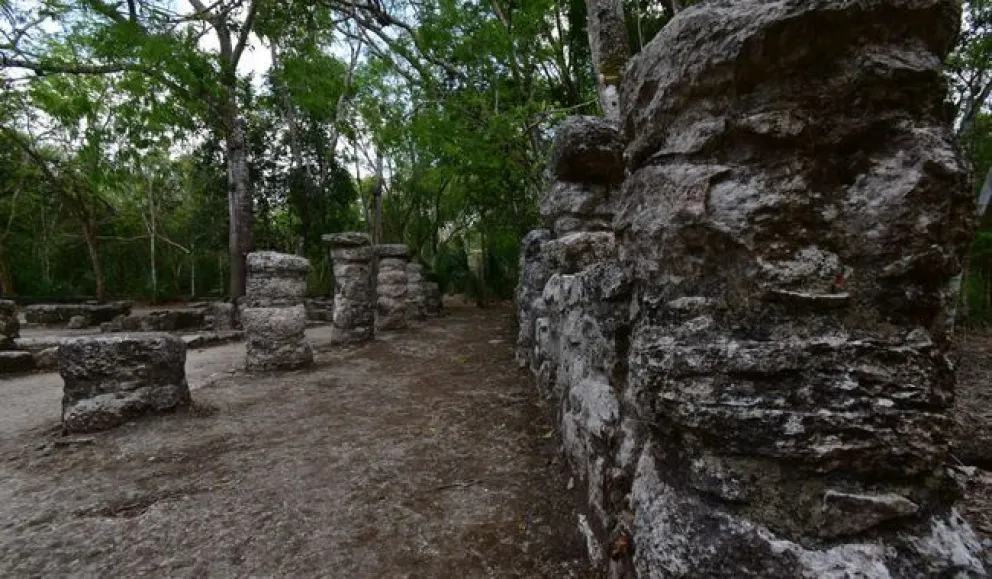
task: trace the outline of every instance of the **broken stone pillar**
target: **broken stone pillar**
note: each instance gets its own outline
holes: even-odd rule
[[[439,284],[435,282],[424,282],[425,302],[425,315],[432,317],[439,317],[443,315],[443,299]]]
[[[424,277],[423,278],[424,266],[420,263],[412,261],[407,264],[407,315],[409,320],[423,320],[426,316],[426,291]]]
[[[951,288],[972,233],[973,189],[951,133],[941,61],[952,46],[961,12],[954,0],[772,0],[703,3],[680,12],[632,62],[620,92],[629,172],[616,222],[621,259],[634,279],[627,380],[616,408],[602,424],[623,424],[623,438],[614,455],[594,448],[629,486],[629,523],[600,535],[609,546],[618,536],[631,546],[623,554],[641,577],[984,577],[977,538],[953,509],[954,484],[946,472],[948,415],[955,384],[948,332],[954,298]]]
[[[325,235],[321,238],[328,247],[333,266],[335,290],[333,316],[333,341],[342,344],[358,344],[370,341],[374,338],[375,294],[371,274],[372,249],[368,234],[350,232]]]
[[[19,336],[19,321],[17,315],[15,302],[7,300],[0,300],[0,351],[4,350],[13,349],[15,345],[15,341]]]
[[[241,311],[241,320],[246,336],[246,369],[251,372],[256,371],[291,370],[305,367],[313,364],[313,351],[305,336],[306,322],[306,312],[304,302],[306,291],[306,280],[310,267],[309,261],[302,257],[274,252],[258,252],[247,255],[248,279],[244,307]]]
[[[136,334],[132,335],[80,337],[62,340],[58,347],[59,371],[64,382],[64,391],[62,407],[62,422],[64,431],[76,433],[91,432],[113,428],[139,416],[164,412],[187,406],[191,400],[185,374],[186,346],[180,338],[167,334]]]
[[[407,265],[409,257],[409,250],[407,246],[402,244],[387,244],[374,247],[378,258],[377,294],[376,329],[387,331],[405,329],[407,325],[406,317],[407,313]]]

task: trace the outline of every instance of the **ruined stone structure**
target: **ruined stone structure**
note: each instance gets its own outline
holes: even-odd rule
[[[956,490],[944,467],[954,375],[948,355],[954,300],[952,284],[972,230],[972,202],[967,170],[953,145],[939,61],[950,48],[961,14],[952,0],[824,0],[712,1],[683,11],[631,62],[621,88],[623,136],[593,129],[589,120],[575,120],[558,133],[551,168],[556,179],[541,205],[551,230],[528,235],[523,247],[520,354],[558,405],[564,447],[589,502],[580,519],[593,559],[620,577],[895,577],[984,576],[976,537],[952,508]],[[619,191],[606,176],[621,167],[607,152],[611,138],[626,148],[626,176]],[[612,211],[611,227],[598,229]]]
[[[140,315],[125,315],[116,317],[112,321],[101,324],[100,329],[102,333],[123,332],[172,332],[198,330],[207,326],[205,312],[196,310],[162,310]]]
[[[376,329],[385,331],[405,329],[407,325],[407,300],[408,288],[407,265],[409,257],[409,250],[407,246],[399,244],[376,245],[375,250],[378,260],[378,269],[376,289],[377,293]]]
[[[411,261],[407,266],[407,317],[411,320],[424,320],[427,314],[427,298],[424,277],[424,266],[418,262]]]
[[[91,432],[112,428],[138,416],[169,411],[189,404],[190,396],[185,374],[186,347],[182,340],[172,335],[151,333],[138,335],[81,337],[62,340],[58,348],[59,370],[65,384],[62,407],[62,422],[64,431],[74,433]]]
[[[78,316],[84,318],[86,325],[98,325],[110,321],[119,316],[126,316],[130,314],[132,307],[132,303],[125,301],[100,304],[95,303],[81,304],[38,304],[27,306],[25,310],[25,320],[29,323],[49,325],[68,324],[72,318]]]
[[[424,289],[425,295],[424,302],[426,315],[432,317],[440,317],[443,313],[443,300],[439,285],[435,282],[424,282]]]
[[[369,236],[363,233],[349,232],[324,235],[321,240],[328,246],[333,267],[335,290],[333,316],[333,339],[336,343],[347,344],[358,344],[371,341],[374,336],[375,304],[375,290],[373,285],[371,264],[373,255]]]
[[[247,287],[241,318],[245,333],[247,354],[246,369],[252,371],[288,370],[306,367],[313,363],[313,351],[305,336],[306,316],[304,301],[306,290],[306,278],[310,268],[309,260],[298,256],[273,252],[258,252],[247,255],[248,274]]]
[[[0,350],[6,350],[14,348],[14,342],[19,336],[19,321],[17,315],[15,303],[7,300],[0,300]]]

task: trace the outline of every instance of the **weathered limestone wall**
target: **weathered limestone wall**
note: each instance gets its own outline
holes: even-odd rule
[[[19,330],[20,326],[17,316],[15,303],[8,300],[0,300],[0,350],[6,350],[14,348],[14,342],[19,336]]]
[[[409,320],[421,320],[425,319],[427,306],[426,299],[426,290],[424,278],[424,265],[418,262],[411,261],[407,266],[407,315]]]
[[[349,232],[325,235],[321,238],[328,247],[333,265],[335,288],[333,319],[333,341],[343,344],[356,344],[371,341],[374,336],[374,326],[376,295],[371,274],[372,249],[369,237],[365,233]]]
[[[425,302],[425,315],[432,317],[438,317],[443,315],[443,297],[438,283],[434,282],[424,282]]]
[[[306,278],[310,268],[309,260],[298,256],[273,252],[257,252],[248,255],[247,262],[248,272],[247,289],[241,317],[246,336],[246,370],[253,371],[289,370],[310,366],[313,362],[313,351],[305,336],[306,316],[304,301],[306,290]]]
[[[63,429],[67,432],[92,432],[116,427],[138,416],[169,411],[189,404],[190,396],[185,374],[186,346],[180,338],[169,334],[142,334],[119,336],[93,336],[62,340],[58,347],[59,371],[64,381],[62,412]]]
[[[407,246],[402,244],[375,245],[375,252],[379,259],[376,289],[377,295],[376,329],[386,331],[406,329],[407,325],[407,303],[408,287],[407,266],[409,258],[409,250]]]
[[[622,86],[621,105],[627,171],[609,231],[578,231],[575,216],[609,215],[609,210],[587,209],[596,181],[582,171],[564,184],[563,157],[596,148],[590,132],[562,131],[551,163],[557,179],[541,204],[547,215],[552,233],[534,233],[523,243],[520,355],[560,406],[562,442],[589,501],[580,519],[593,557],[618,576],[666,577],[983,576],[976,537],[953,509],[956,486],[944,469],[954,373],[948,358],[955,300],[951,287],[970,236],[972,207],[968,174],[952,141],[939,60],[949,51],[961,15],[953,0],[821,0],[712,1],[683,11],[631,63]]]
[[[120,301],[101,304],[38,304],[27,306],[25,310],[25,320],[29,323],[51,325],[68,324],[73,317],[81,317],[85,319],[86,325],[98,325],[110,321],[119,316],[126,316],[130,314],[132,307],[130,302]]]

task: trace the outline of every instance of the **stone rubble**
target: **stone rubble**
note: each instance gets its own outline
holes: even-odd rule
[[[410,256],[408,246],[401,244],[376,245],[374,249],[378,260],[378,268],[376,289],[377,295],[376,324],[376,330],[381,331],[401,330],[407,328],[407,295],[408,289],[407,264]]]
[[[15,341],[19,336],[20,325],[17,315],[16,306],[13,301],[5,300],[0,300],[0,351],[4,350],[13,349],[15,345]]]
[[[169,334],[148,333],[131,335],[93,336],[63,339],[58,347],[59,371],[64,382],[62,413],[63,430],[68,433],[83,433],[111,429],[139,416],[175,410],[190,404],[190,396],[185,374],[186,347],[181,339]]]
[[[68,324],[73,317],[82,316],[88,320],[88,325],[98,325],[110,321],[119,316],[126,316],[130,314],[133,305],[126,301],[119,301],[100,304],[93,303],[89,304],[38,304],[30,305],[25,308],[25,321],[32,324],[55,325]]]
[[[322,240],[328,248],[333,267],[335,290],[333,312],[333,341],[340,344],[361,344],[372,340],[374,336],[375,304],[376,296],[372,278],[372,246],[367,234],[354,232],[323,235]]]
[[[246,338],[246,369],[251,372],[301,369],[313,364],[313,351],[305,336],[306,322],[305,299],[307,278],[310,268],[309,261],[302,257],[274,252],[264,251],[249,254],[247,258],[248,277],[246,293],[240,315]]]
[[[588,501],[581,518],[593,558],[615,577],[985,577],[978,540],[954,509],[955,483],[945,469],[954,375],[950,354],[954,296],[952,288],[974,225],[968,170],[953,143],[941,65],[960,23],[960,8],[952,0],[770,0],[714,0],[682,11],[630,64],[621,87],[622,135],[600,120],[572,119],[557,133],[542,212],[549,230],[530,233],[523,242],[518,355],[559,408],[563,446]],[[626,177],[619,187],[618,149],[625,147]]]

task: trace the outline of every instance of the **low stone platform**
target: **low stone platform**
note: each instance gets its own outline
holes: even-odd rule
[[[93,336],[64,339],[58,347],[59,371],[64,381],[62,421],[64,431],[78,433],[107,430],[139,416],[174,410],[190,403],[190,396],[185,374],[186,346],[182,339],[169,334],[132,334],[113,336]]]
[[[131,302],[120,301],[100,304],[38,304],[27,306],[24,311],[26,322],[34,324],[51,325],[59,325],[68,324],[73,317],[82,317],[86,319],[89,325],[97,325],[112,321],[115,317],[129,315],[132,308]]]

